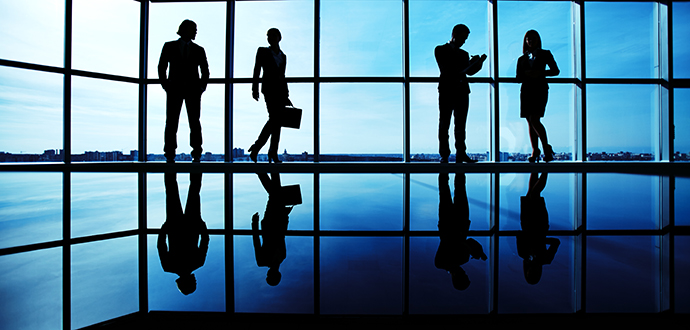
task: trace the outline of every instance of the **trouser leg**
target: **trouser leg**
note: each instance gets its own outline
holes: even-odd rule
[[[440,92],[439,97],[439,127],[438,131],[439,147],[439,153],[442,158],[447,158],[450,154],[449,139],[449,135],[448,133],[450,125],[451,117],[453,112],[453,108],[446,95]]]
[[[200,121],[201,103],[200,99],[201,95],[198,94],[186,96],[185,101],[188,119],[190,127],[190,145],[192,148],[191,154],[193,158],[199,158],[202,153],[202,131]]]
[[[179,120],[183,100],[184,99],[173,92],[167,93],[166,102],[166,121],[164,133],[164,152],[167,159],[174,159],[177,146],[176,136],[178,128]]]
[[[465,154],[466,150],[466,125],[469,107],[469,94],[459,95],[456,101],[454,109],[454,128],[455,140],[456,154],[461,155]]]

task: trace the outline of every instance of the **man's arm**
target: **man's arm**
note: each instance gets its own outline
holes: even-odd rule
[[[167,88],[167,71],[169,59],[168,57],[168,53],[166,48],[167,44],[164,44],[160,57],[158,67],[158,76],[161,82],[161,85],[164,90]]]
[[[256,55],[255,60],[255,64],[253,72],[252,89],[252,97],[256,100],[258,101],[259,97],[259,77],[261,69],[260,58],[261,48],[259,48]]]
[[[206,90],[210,74],[209,73],[209,68],[207,58],[204,49],[200,47],[201,51],[200,56],[200,63],[199,65],[201,73],[201,86],[202,92]]]
[[[465,69],[465,73],[468,75],[473,75],[477,73],[477,72],[481,70],[483,63],[486,59],[487,58],[486,54],[484,54],[480,56],[476,55],[472,56],[470,60],[469,59],[469,64],[468,68]]]
[[[259,215],[257,211],[252,217],[252,224],[251,222],[252,230],[253,243],[255,254],[255,258],[258,266],[263,266],[264,264],[261,255],[261,244],[259,234],[259,224],[258,226]]]

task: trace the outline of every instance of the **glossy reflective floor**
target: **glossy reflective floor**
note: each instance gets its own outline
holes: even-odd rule
[[[605,173],[326,173],[170,173],[0,172],[0,293],[0,328],[80,328],[144,311],[229,312],[238,315],[455,315],[665,313],[687,315],[690,311],[690,286],[684,279],[690,276],[690,205],[690,177]]]

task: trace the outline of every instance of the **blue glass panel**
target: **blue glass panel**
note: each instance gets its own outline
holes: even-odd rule
[[[684,177],[676,177],[675,179],[674,202],[675,210],[674,214],[675,218],[675,225],[687,226],[690,225],[690,204],[686,202],[690,200],[690,178]]]
[[[499,72],[500,77],[515,77],[517,58],[523,54],[523,44],[525,33],[529,30],[535,30],[539,33],[542,43],[542,48],[551,51],[561,72],[557,77],[574,77],[573,62],[574,64],[573,23],[572,6],[570,2],[564,1],[498,1],[498,8]]]
[[[276,245],[276,241],[271,242],[259,234],[260,242],[252,242],[252,236],[234,236],[234,266],[235,312],[244,313],[314,313],[314,280],[313,237],[284,237],[286,257],[278,267],[274,267],[280,274],[278,285],[271,281],[276,276],[272,275],[269,281],[269,268],[265,262],[265,258],[276,252],[270,247]],[[255,243],[259,243],[258,252],[256,247]],[[271,270],[271,275],[275,271]]]
[[[402,2],[393,0],[365,1],[345,1],[327,0],[320,3],[321,12],[320,17],[321,28],[320,35],[320,44],[321,76],[401,76],[403,67],[403,55]]]
[[[686,2],[674,1],[672,5],[673,35],[673,78],[690,78],[690,61],[686,60],[690,57],[690,46],[686,41],[686,36],[690,35],[690,6],[690,2]]]
[[[589,173],[587,177],[587,212],[587,229],[655,229],[659,227],[658,210],[659,206],[658,187],[659,177],[625,174],[615,174]]]
[[[1,155],[1,161],[14,162],[39,161],[62,161],[63,120],[63,76],[56,74],[5,67],[0,67],[0,115],[3,119],[0,123],[0,151],[20,156],[15,157],[5,154]],[[47,149],[52,149],[42,156]]]
[[[657,32],[655,28],[657,11],[655,2],[598,2],[592,1],[585,4],[585,38],[586,60],[586,74],[588,78],[658,78],[658,41]]]
[[[0,290],[2,297],[0,304],[0,328],[7,329],[58,329],[62,327],[62,303],[63,299],[62,284],[62,248],[54,248],[10,255],[0,256],[0,263]]]
[[[462,48],[472,55],[489,54],[489,35],[488,17],[489,13],[486,1],[426,1],[413,0],[409,2],[410,37],[410,76],[439,77],[439,71],[434,54],[435,47],[451,40],[452,30],[456,24],[465,24],[470,30],[470,35]],[[487,59],[481,70],[474,77],[485,77],[489,76],[489,63],[492,59]]]
[[[4,248],[62,239],[62,173],[24,173],[2,172],[0,176],[0,184],[3,188],[0,191],[0,237],[0,248]]]
[[[148,282],[149,310],[178,311],[197,311],[226,312],[225,300],[225,260],[224,251],[225,237],[221,235],[210,235],[208,250],[203,263],[200,267],[192,271],[195,283],[194,291],[186,295],[180,290],[186,290],[184,284],[178,284],[177,280],[181,277],[175,273],[164,271],[161,264],[160,254],[157,250],[158,235],[148,235]],[[177,267],[184,267],[184,263],[193,262],[188,259],[184,259],[184,254],[177,253],[181,258],[176,258],[169,260],[179,266],[172,265],[168,270],[173,270]]]
[[[75,237],[138,229],[138,185],[136,173],[72,173],[71,182],[71,237]]]
[[[678,161],[690,161],[690,89],[674,89],[674,96],[674,151],[675,155],[674,159]]]
[[[409,297],[411,314],[487,314],[490,310],[490,260],[485,261],[472,259],[460,266],[465,273],[471,284],[463,290],[458,290],[454,288],[451,274],[436,263],[439,246],[439,237],[412,237],[410,241],[410,284]],[[490,241],[488,237],[474,237],[484,249],[485,253],[489,251]]]
[[[545,232],[537,233],[533,232],[529,233],[524,228],[516,237],[500,237],[499,242],[500,255],[499,260],[498,286],[499,298],[498,313],[572,313],[576,311],[574,304],[576,291],[574,287],[574,280],[575,274],[573,248],[574,240],[573,236],[552,236]]]
[[[631,313],[651,313],[659,311],[659,293],[658,289],[659,275],[659,238],[652,236],[591,236],[587,238],[586,283],[586,290],[585,294],[586,312]]]
[[[675,236],[675,263],[674,267],[675,273],[675,312],[680,313],[690,313],[690,299],[687,298],[690,296],[690,283],[686,280],[690,275],[690,259],[686,252],[690,250],[690,236]]]
[[[131,236],[111,240],[91,242],[72,246],[71,279],[71,296],[72,328],[79,328],[135,312],[139,310],[139,285],[137,237]]]
[[[402,230],[403,216],[402,175],[396,174],[325,174],[321,176],[320,189],[321,229],[328,230]]]
[[[326,314],[401,314],[402,310],[403,286],[401,272],[403,268],[402,259],[402,239],[398,237],[321,237],[320,262],[321,313]]]
[[[3,46],[0,50],[0,58],[18,61],[62,67],[64,63],[64,34],[65,2],[50,0],[37,0],[30,3],[8,0],[0,2],[0,10],[3,14],[3,18],[0,22],[0,28],[3,32],[0,36],[0,42]]]

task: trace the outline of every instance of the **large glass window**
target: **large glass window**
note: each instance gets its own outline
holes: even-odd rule
[[[673,34],[673,78],[690,78],[690,61],[686,60],[690,57],[690,46],[686,41],[685,36],[690,35],[690,20],[687,19],[690,17],[690,2],[682,2],[674,1],[672,6]]]
[[[401,76],[403,71],[402,14],[402,2],[393,0],[357,1],[323,0],[321,4],[321,37],[320,41],[321,53],[321,76]]]
[[[585,24],[586,73],[588,78],[658,78],[658,31],[655,26],[657,25],[657,5],[653,2],[587,2],[585,6]]]
[[[676,89],[674,93],[674,146],[675,160],[684,161],[690,161],[690,89]]]
[[[65,2],[50,0],[37,0],[30,3],[7,0],[1,0],[0,5],[0,11],[2,15],[0,22],[0,28],[3,32],[0,36],[0,42],[3,46],[0,50],[0,58],[17,61],[62,67],[64,63],[65,7]]]

